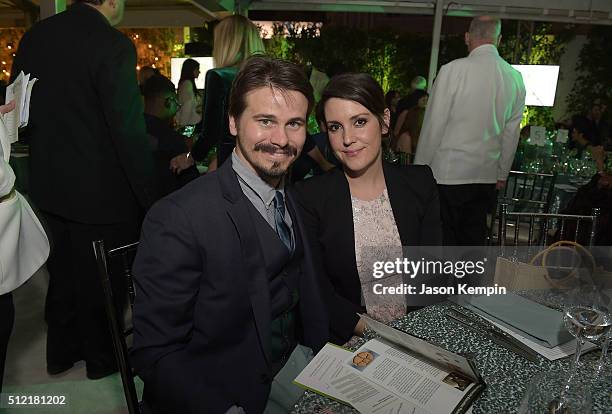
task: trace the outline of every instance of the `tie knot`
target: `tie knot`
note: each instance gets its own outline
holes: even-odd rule
[[[275,208],[280,210],[280,211],[283,216],[285,211],[285,207],[284,198],[282,192],[278,191],[275,191],[275,195],[274,200]]]

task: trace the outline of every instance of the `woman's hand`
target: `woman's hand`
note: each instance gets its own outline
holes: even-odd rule
[[[3,105],[0,105],[0,112],[1,114],[5,114],[15,109],[16,105],[14,99],[7,104]]]

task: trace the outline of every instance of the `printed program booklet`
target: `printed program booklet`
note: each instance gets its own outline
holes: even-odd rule
[[[35,78],[30,78],[30,74],[24,74],[22,70],[12,83],[7,86],[5,102],[15,101],[16,106],[14,110],[4,115],[4,120],[7,130],[9,143],[15,143],[18,139],[18,129],[27,126],[29,118],[30,99],[33,86],[37,79]]]
[[[369,340],[354,352],[329,343],[319,352],[294,381],[298,385],[353,407],[361,413],[374,414],[408,413],[423,414],[466,413],[486,385],[470,360],[416,337],[376,321],[364,315],[360,315],[381,338]]]

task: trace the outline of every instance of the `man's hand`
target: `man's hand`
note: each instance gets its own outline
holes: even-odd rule
[[[14,99],[7,104],[3,105],[0,105],[0,112],[1,114],[5,114],[15,109],[16,105]]]
[[[506,180],[497,180],[496,185],[496,190],[499,190],[497,191],[504,189],[506,185]]]
[[[363,336],[366,328],[366,324],[364,320],[365,319],[360,318],[354,329],[354,334],[361,337]]]
[[[178,155],[171,159],[169,168],[176,174],[178,174],[184,170],[194,165],[194,161],[190,153],[184,153]]]

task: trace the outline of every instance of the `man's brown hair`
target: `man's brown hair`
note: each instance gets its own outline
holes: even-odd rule
[[[263,87],[267,87],[277,89],[282,92],[287,91],[294,91],[302,93],[308,101],[308,115],[314,104],[313,88],[301,67],[293,63],[278,59],[257,56],[249,59],[238,73],[234,81],[230,94],[228,113],[237,120],[246,108],[246,95],[250,92]]]

